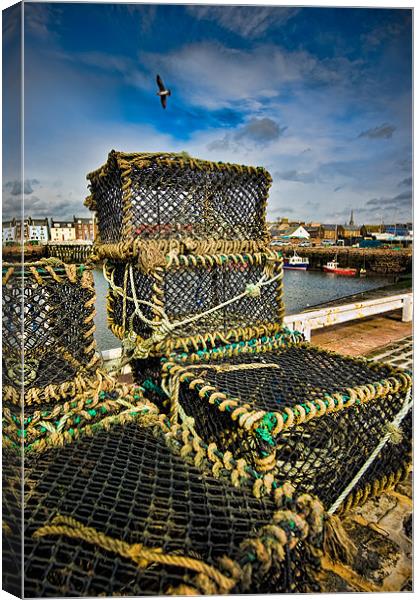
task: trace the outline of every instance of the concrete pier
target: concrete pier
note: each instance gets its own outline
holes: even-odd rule
[[[413,298],[411,292],[386,296],[362,299],[357,299],[351,302],[333,304],[329,304],[312,310],[308,310],[298,314],[288,315],[284,318],[284,324],[291,329],[299,331],[303,333],[307,341],[311,340],[313,330],[321,329],[347,322],[351,322],[375,315],[401,310],[401,319],[404,323],[412,321],[413,311]]]

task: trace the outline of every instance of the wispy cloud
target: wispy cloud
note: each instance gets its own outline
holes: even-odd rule
[[[361,36],[361,40],[362,40],[366,49],[371,49],[375,50],[381,45],[389,40],[389,39],[397,37],[401,32],[403,28],[402,23],[390,22],[377,27],[372,28],[371,30]]]
[[[60,23],[62,12],[59,6],[49,3],[27,3],[25,6],[25,29],[27,33],[38,38],[39,41],[44,42],[48,42],[57,39],[57,27]]]
[[[358,135],[358,138],[366,137],[372,139],[383,139],[383,138],[387,139],[391,138],[396,128],[396,126],[385,123],[380,126],[373,128],[367,129],[369,130],[364,131]]]
[[[316,178],[313,172],[299,172],[296,170],[291,170],[275,173],[275,176],[279,179],[289,181],[297,182],[307,184],[305,183],[310,183],[314,182]]]
[[[406,191],[399,194],[393,197],[389,198],[374,198],[365,203],[369,206],[384,206],[392,204],[407,205],[411,205],[412,198],[412,194],[410,191]]]
[[[151,89],[155,84],[155,79],[151,72],[143,68],[139,67],[138,61],[126,56],[104,52],[93,51],[89,52],[68,52],[58,51],[54,54],[57,58],[74,63],[78,65],[84,65],[106,73],[116,75],[120,81],[141,89]]]
[[[218,25],[243,37],[253,38],[257,38],[266,33],[269,29],[281,27],[299,12],[300,8],[286,7],[266,7],[260,6],[256,7],[236,6],[188,6],[187,11],[197,19],[215,21]]]

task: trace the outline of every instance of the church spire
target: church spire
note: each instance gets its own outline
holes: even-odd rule
[[[354,223],[353,208],[351,211],[351,215],[349,223],[350,226],[352,226],[356,223]]]

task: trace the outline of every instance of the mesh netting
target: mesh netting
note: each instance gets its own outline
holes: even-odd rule
[[[32,402],[46,401],[65,394],[66,384],[79,377],[94,373],[96,362],[93,319],[95,314],[94,304],[95,298],[92,273],[86,266],[66,265],[54,259],[23,265],[3,265],[3,383],[6,399],[17,401],[23,384],[25,391],[25,401]],[[67,386],[70,392],[74,392],[71,386]],[[25,361],[22,367],[22,352]]]
[[[387,431],[388,426],[402,408],[411,381],[410,376],[388,366],[344,357],[303,344],[280,352],[238,356],[233,360],[219,360],[209,364],[180,367],[170,363],[163,369],[170,373],[165,382],[165,387],[172,395],[172,420],[176,420],[182,412],[194,418],[194,426],[198,435],[208,442],[214,441],[221,447],[243,457],[261,470],[274,469],[279,481],[290,481],[298,490],[316,494],[328,508],[358,472]],[[397,472],[409,463],[411,446],[411,412],[400,426],[401,435],[392,443],[388,444],[360,482],[358,489]]]
[[[245,478],[240,487],[233,487],[222,472],[219,479],[186,462],[172,449],[156,429],[132,423],[97,433],[94,437],[84,437],[66,446],[27,457],[25,467],[25,595],[31,597],[153,595],[187,589],[209,593],[251,591],[303,591],[317,589],[311,574],[319,565],[310,548],[321,539],[320,511],[312,511],[309,498],[299,499],[280,490],[258,499],[253,495],[251,481]],[[262,563],[252,543],[239,547],[245,540],[256,538],[259,543],[268,543],[270,529],[260,530],[267,524],[281,529],[283,549],[269,563],[270,550]],[[202,571],[203,564],[216,569],[217,573]],[[227,564],[222,557],[228,557],[236,562]],[[191,565],[191,558],[200,562],[198,567]],[[244,578],[242,570],[246,564],[250,565]],[[309,535],[305,519],[310,522]],[[51,524],[52,528],[40,529]]]
[[[144,390],[143,394],[163,410],[169,409],[169,403],[167,394],[164,391],[161,386],[162,374],[162,365],[161,358],[157,357],[149,357],[151,358],[132,360],[130,364],[133,380]]]
[[[108,264],[106,269],[107,277],[112,283],[108,298],[108,316],[112,331],[121,338],[131,330],[143,339],[148,339],[163,321],[168,322],[164,343],[156,344],[156,352],[165,348],[187,347],[192,345],[192,339],[210,341],[217,337],[225,342],[230,339],[243,340],[279,330],[283,315],[282,288],[282,257],[277,253],[259,253],[239,256],[203,256],[201,260],[184,256],[176,259],[167,269],[147,274],[135,265],[116,263]],[[134,301],[131,274],[134,284],[134,291],[139,304],[137,309]],[[200,319],[195,318],[202,313],[206,313]]]
[[[15,596],[22,597],[22,481],[23,477],[22,462],[20,454],[3,447],[2,452],[2,589]]]
[[[263,239],[267,236],[265,220],[266,204],[271,181],[269,173],[262,168],[216,163],[187,158],[174,154],[128,154],[112,151],[107,162],[101,169],[89,174],[91,195],[86,201],[87,206],[96,211],[100,240],[105,245],[138,238],[147,239],[166,239],[177,238],[238,240]]]
[[[231,359],[243,353],[252,354],[280,349],[294,345],[300,345],[304,340],[302,334],[296,331],[292,331],[284,327],[272,336],[265,336],[244,341],[232,342],[228,344],[216,344],[212,347],[209,343],[207,347],[187,352],[173,352],[169,355],[169,359],[158,357],[149,357],[145,359],[131,359],[130,364],[133,380],[143,388],[145,396],[154,402],[166,412],[170,410],[170,402],[167,394],[162,387],[162,367],[167,360],[187,365],[193,362],[202,363],[223,357]]]
[[[16,406],[3,407],[3,445],[21,449],[23,442],[23,449],[25,453],[44,450],[51,445],[70,442],[83,435],[91,435],[104,428],[108,428],[117,423],[125,423],[141,415],[158,413],[157,407],[144,398],[142,388],[116,384],[109,389],[96,392],[93,388],[68,400],[52,406],[50,404],[25,406],[24,416],[18,411]]]

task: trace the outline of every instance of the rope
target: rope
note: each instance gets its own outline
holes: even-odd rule
[[[176,329],[197,321],[234,303],[247,296],[254,297],[260,296],[261,288],[271,284],[283,277],[282,271],[271,278],[267,278],[266,271],[255,284],[248,284],[243,292],[232,298],[208,310],[190,317],[181,321],[171,322],[163,308],[148,301],[140,300],[137,296],[133,270],[133,265],[128,265],[132,296],[128,296],[125,290],[116,285],[113,279],[113,272],[109,278],[106,269],[106,265],[107,261],[105,259],[103,267],[103,273],[105,279],[116,293],[123,297],[124,301],[129,300],[133,302],[135,309],[134,314],[137,314],[141,320],[154,330],[153,334],[136,347],[135,354],[135,358],[143,358],[147,357],[155,344],[161,342]],[[146,317],[140,307],[140,304],[150,307],[154,312],[160,315],[160,321],[151,320]],[[133,314],[130,322],[130,333],[133,334]],[[127,280],[124,276],[124,284]]]
[[[176,328],[195,322],[236,302],[248,295],[254,298],[256,289],[260,291],[260,288],[271,284],[282,277],[282,272],[269,279],[266,278],[266,274],[263,274],[259,281],[254,284],[249,284],[243,292],[208,310],[188,318],[181,321],[170,322],[167,316],[161,308],[147,302],[138,300],[135,290],[135,283],[133,275],[133,266],[129,265],[130,280],[133,297],[128,299],[134,301],[135,306],[138,316],[148,325],[157,329],[161,329],[165,334],[169,333]],[[157,325],[155,321],[148,320],[138,306],[140,302],[160,311],[162,314],[163,318]]]
[[[360,470],[344,490],[327,512],[330,515],[334,514],[339,507],[377,457],[386,444],[390,441],[393,434],[391,430],[387,430],[387,432],[381,440],[366,462],[364,464]],[[412,388],[409,388],[402,408],[391,423],[391,427],[398,427],[405,417],[413,405],[413,401],[411,398]]]
[[[168,318],[164,310],[150,302],[144,300],[136,299],[127,295],[122,288],[116,285],[113,279],[113,271],[109,279],[106,269],[107,264],[107,260],[105,258],[103,265],[103,274],[106,281],[117,294],[123,297],[130,301],[138,304],[142,304],[160,312],[163,318]],[[148,320],[138,307],[137,313],[144,322],[151,327],[156,328],[156,322],[154,321]],[[137,297],[136,296],[135,287],[133,280],[131,278],[131,284],[133,292],[133,296]],[[136,307],[137,310],[137,304]]]
[[[216,583],[221,591],[228,592],[236,584],[235,580],[225,576],[217,569],[199,560],[185,556],[164,554],[162,548],[148,548],[139,543],[129,544],[121,540],[115,539],[100,532],[91,527],[87,527],[72,517],[58,515],[52,519],[51,524],[39,528],[33,535],[34,539],[50,535],[64,535],[71,538],[80,539],[131,560],[141,568],[145,569],[154,563],[188,569],[206,576]]]
[[[162,378],[161,385],[164,392],[169,398],[171,403],[170,420],[172,424],[177,423],[180,417],[181,422],[186,422],[187,419],[191,419],[185,412],[179,402],[180,378],[184,374],[183,370],[179,370],[171,376],[164,374]],[[206,369],[211,369],[217,372],[230,372],[238,370],[254,370],[266,368],[273,368],[280,369],[279,365],[271,363],[250,363],[241,365],[222,365],[204,364],[188,365],[187,369],[190,370],[198,369],[203,371]],[[194,425],[190,420],[189,428],[195,433]],[[248,418],[253,419],[254,415],[252,412]],[[169,387],[165,384],[168,378]],[[261,414],[257,413],[257,418],[260,418]],[[225,397],[224,394],[220,394],[220,397]]]
[[[254,370],[268,368],[282,369],[278,364],[270,363],[247,363],[249,364],[235,365],[228,364],[226,365],[199,365],[199,367],[204,368],[209,368],[217,372],[231,372],[239,370]],[[188,365],[188,369],[193,368]]]

